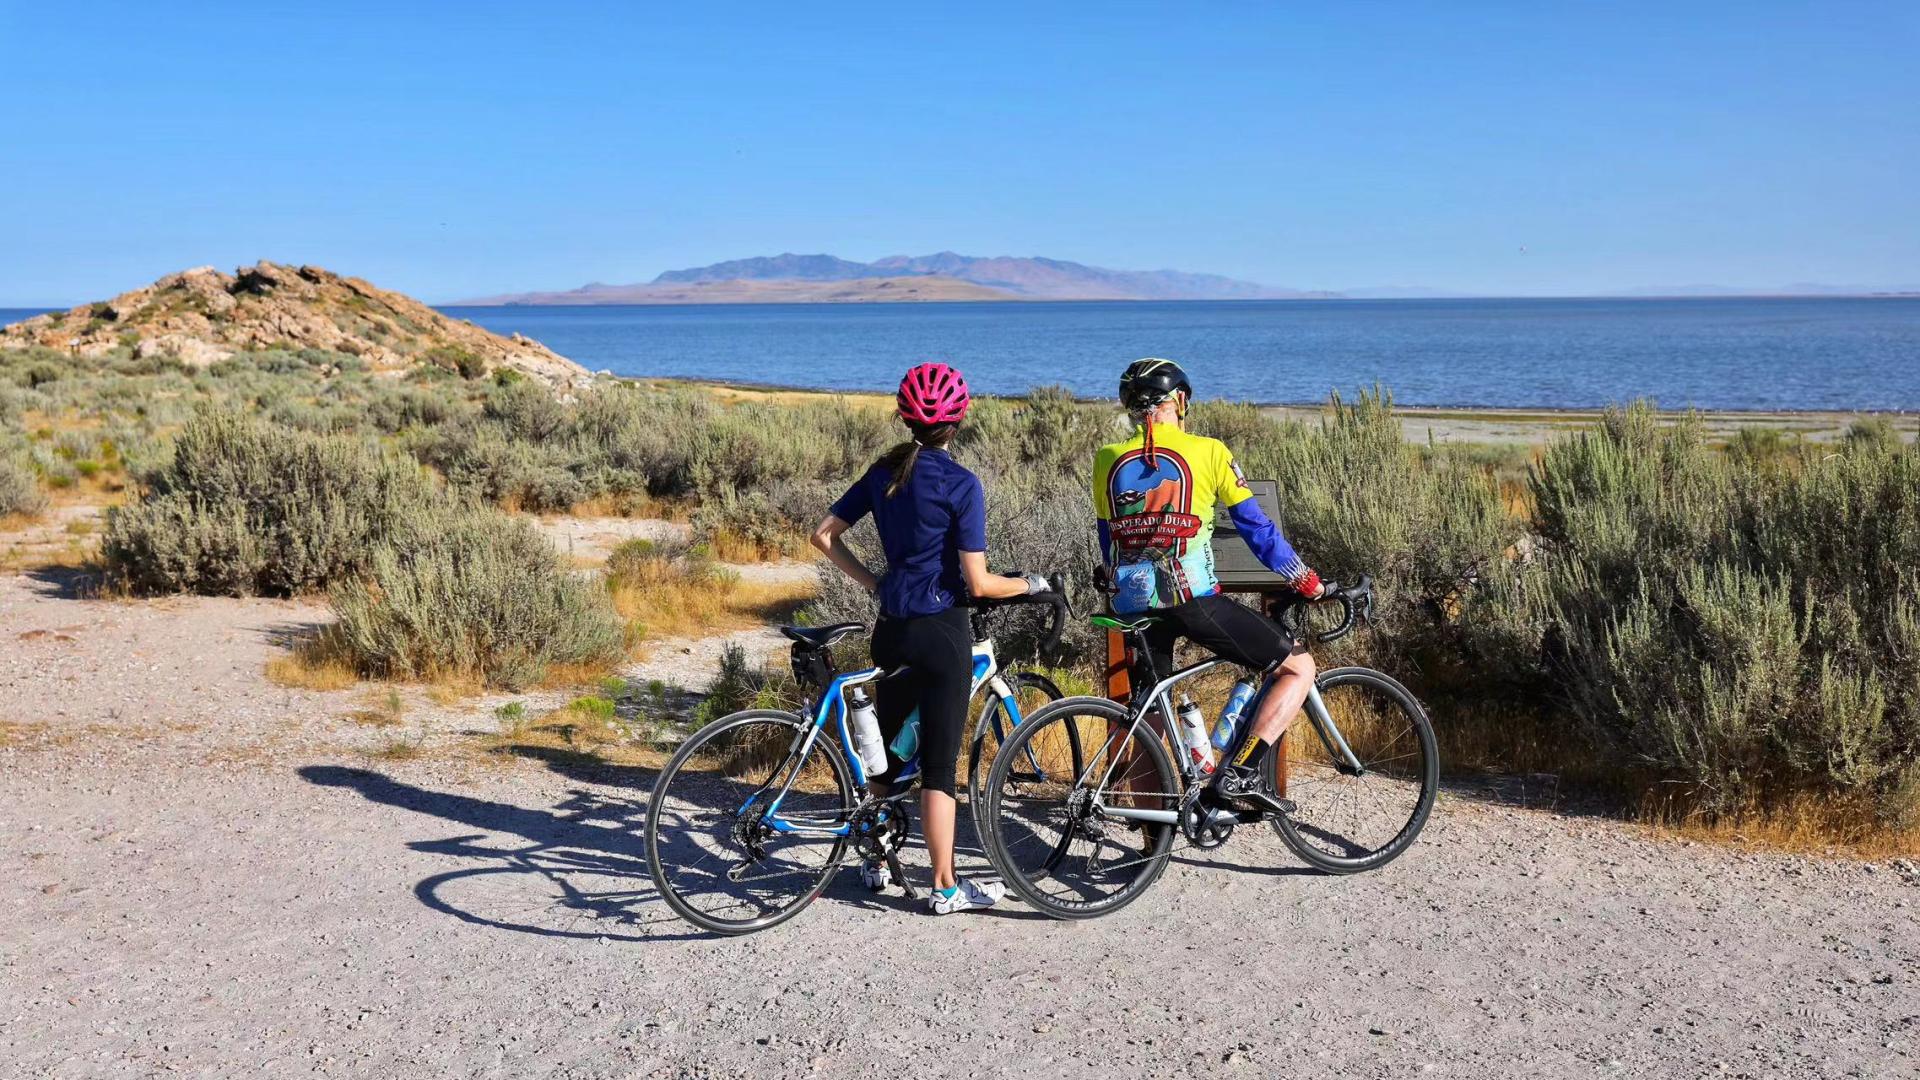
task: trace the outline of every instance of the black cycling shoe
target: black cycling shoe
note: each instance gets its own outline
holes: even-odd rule
[[[1214,790],[1223,798],[1239,802],[1243,806],[1265,813],[1291,815],[1297,811],[1297,806],[1292,801],[1280,798],[1269,792],[1259,770],[1250,766],[1227,764],[1217,769],[1213,782]]]

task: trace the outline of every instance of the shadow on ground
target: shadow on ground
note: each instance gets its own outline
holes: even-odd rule
[[[66,567],[49,567],[27,570],[23,576],[33,583],[34,590],[44,596],[65,600],[91,599],[98,595],[102,584],[102,576],[97,572]]]
[[[285,621],[270,624],[261,628],[259,632],[263,640],[275,647],[291,652],[315,645],[319,642],[324,631],[334,624],[328,622],[310,621]]]
[[[411,850],[468,860],[470,864],[425,878],[414,885],[415,896],[427,907],[472,924],[548,937],[637,941],[718,937],[692,928],[661,901],[645,861],[645,799],[578,787],[548,810],[416,786],[367,768],[312,764],[297,770],[304,781],[321,786],[349,788],[369,801],[436,817],[476,831],[407,844]],[[546,763],[554,772],[578,782],[632,791],[651,790],[657,770],[593,761],[572,753],[519,746],[514,752]],[[918,912],[918,905],[899,892],[870,893],[861,886],[848,857],[820,898],[867,909]],[[962,875],[978,872],[985,859],[963,807],[956,853]],[[917,833],[902,854],[918,891],[926,889],[925,854]],[[982,914],[1040,920],[1041,914],[1012,906]]]

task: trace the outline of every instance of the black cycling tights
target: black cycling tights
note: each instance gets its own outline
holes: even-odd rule
[[[919,749],[923,788],[955,795],[956,763],[967,715],[971,684],[971,628],[965,608],[951,608],[938,614],[905,618],[880,617],[871,637],[873,663],[886,669],[908,667],[908,672],[877,684],[876,705],[884,738],[890,743],[916,705],[920,711]],[[900,763],[891,760],[888,772],[874,779],[890,782]]]

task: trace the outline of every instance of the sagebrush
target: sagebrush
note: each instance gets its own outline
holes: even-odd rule
[[[624,654],[624,631],[598,583],[566,569],[549,543],[527,523],[484,510],[456,510],[440,520],[432,533],[405,544],[382,543],[375,549],[367,573],[340,580],[329,595],[338,622],[329,632],[366,675],[413,678],[476,678],[491,686],[515,690],[540,681],[556,664],[598,669],[619,659]]]
[[[1250,475],[1279,480],[1283,526],[1311,564],[1338,580],[1372,574],[1380,597],[1379,631],[1346,640],[1322,661],[1368,660],[1401,675],[1431,702],[1445,742],[1537,769],[1609,762],[1613,781],[1683,811],[1722,813],[1823,800],[1864,807],[1886,828],[1920,827],[1920,459],[1882,417],[1859,421],[1835,444],[1754,428],[1716,446],[1696,422],[1632,405],[1540,451],[1408,444],[1386,392],[1332,399],[1318,421],[1279,421],[1248,404],[1200,403],[1190,417],[1194,430],[1224,438]],[[792,553],[835,496],[904,432],[881,406],[839,399],[726,401],[695,388],[607,382],[565,399],[526,379],[470,380],[433,368],[399,380],[373,378],[355,358],[309,351],[248,353],[200,370],[120,352],[87,359],[33,349],[0,351],[0,416],[23,433],[0,463],[0,513],[38,507],[45,490],[128,476],[135,494],[110,516],[103,554],[134,590],[282,595],[324,589],[355,610],[364,670],[419,673],[487,669],[490,682],[522,683],[543,666],[611,655],[621,631],[603,586],[579,591],[524,534],[500,533],[498,510],[680,508],[707,552],[743,558]],[[986,482],[993,568],[1068,572],[1082,612],[1097,603],[1088,475],[1093,448],[1125,432],[1119,410],[1043,389],[1020,399],[979,401],[953,452]],[[830,571],[804,618],[869,620],[871,601]],[[1101,638],[1077,621],[1058,662],[1092,666]],[[486,618],[554,641],[536,650],[464,621]],[[1007,657],[1031,652],[1033,626],[1012,626],[1000,634]],[[460,562],[440,538],[473,535],[480,555]],[[515,591],[498,611],[480,594],[511,580]],[[868,524],[849,541],[877,565]],[[676,552],[676,574],[699,568]]]

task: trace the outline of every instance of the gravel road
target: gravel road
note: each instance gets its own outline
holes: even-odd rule
[[[204,600],[143,604],[70,600],[48,581],[8,580],[0,595],[0,761],[0,1077],[266,1076],[488,1077],[1495,1076],[1904,1076],[1920,1070],[1920,869],[1749,852],[1662,840],[1615,821],[1528,809],[1472,787],[1446,793],[1421,843],[1386,871],[1343,880],[1304,873],[1272,838],[1246,829],[1213,860],[1179,861],[1145,899],[1105,921],[1057,924],[1012,903],[997,912],[937,919],[914,913],[897,894],[873,899],[845,876],[802,917],[768,934],[733,941],[694,935],[653,898],[636,831],[651,773],[521,759],[489,765],[436,754],[398,763],[371,757],[341,713],[353,697],[274,689],[257,676],[277,626],[312,616],[300,605]]]

